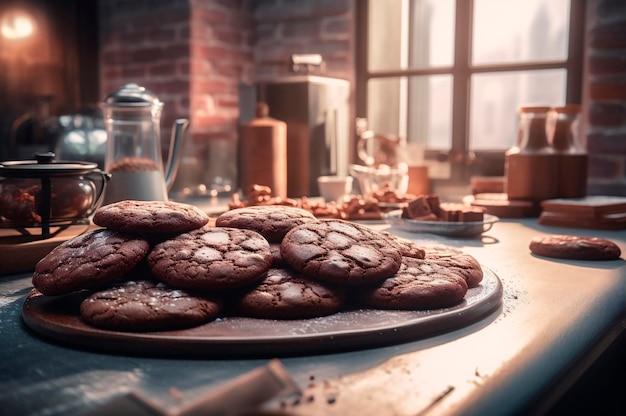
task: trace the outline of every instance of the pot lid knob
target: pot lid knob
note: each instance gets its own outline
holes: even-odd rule
[[[51,152],[47,152],[45,153],[35,153],[34,156],[38,164],[49,164],[53,163],[55,157],[55,153]]]
[[[106,106],[160,106],[163,105],[156,95],[145,88],[135,83],[127,83],[118,88],[118,89],[105,98],[103,104]]]

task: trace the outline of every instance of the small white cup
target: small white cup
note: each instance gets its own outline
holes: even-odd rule
[[[321,176],[317,178],[318,187],[321,195],[326,202],[341,200],[346,195],[350,194],[352,190],[353,180],[352,176]]]

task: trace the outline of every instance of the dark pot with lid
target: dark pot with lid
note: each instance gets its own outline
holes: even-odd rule
[[[42,234],[48,234],[50,226],[70,224],[86,219],[101,205],[109,175],[99,170],[96,163],[76,161],[56,161],[54,153],[35,154],[35,160],[10,161],[0,162],[0,228],[42,227]]]

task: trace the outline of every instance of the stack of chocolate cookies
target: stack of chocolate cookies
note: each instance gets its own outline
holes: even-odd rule
[[[37,264],[33,278],[33,286],[44,295],[55,296],[81,291],[86,295],[80,306],[81,318],[94,327],[122,331],[160,331],[201,325],[219,317],[238,316],[268,319],[305,319],[333,314],[347,308],[403,309],[414,310],[450,307],[462,301],[469,287],[478,286],[482,278],[482,268],[471,256],[448,248],[438,249],[418,247],[414,242],[358,224],[339,219],[319,219],[304,209],[286,206],[252,206],[231,210],[213,219],[195,207],[175,202],[121,201],[98,208],[93,218],[94,223],[101,227],[61,244]]]

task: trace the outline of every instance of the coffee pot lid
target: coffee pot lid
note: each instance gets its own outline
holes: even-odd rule
[[[136,83],[127,83],[118,88],[118,89],[105,98],[103,104],[106,106],[122,106],[135,107],[162,106],[162,103],[155,94]]]
[[[51,152],[45,153],[35,153],[35,160],[5,161],[0,163],[0,176],[16,178],[40,178],[84,174],[94,171],[98,168],[97,163],[77,161],[58,161],[54,160],[55,154]]]

